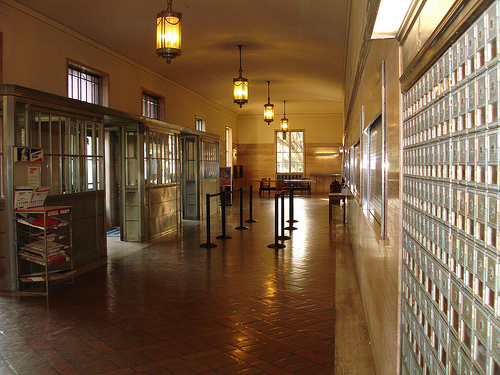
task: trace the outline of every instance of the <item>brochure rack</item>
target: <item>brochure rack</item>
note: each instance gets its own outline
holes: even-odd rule
[[[48,295],[50,288],[53,284],[64,282],[72,282],[74,273],[73,266],[72,241],[72,227],[71,206],[41,206],[14,210],[14,214],[16,226],[16,242],[18,277],[18,291],[23,293]]]

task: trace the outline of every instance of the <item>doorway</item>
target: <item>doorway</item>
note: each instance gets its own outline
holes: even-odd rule
[[[198,156],[198,135],[182,134],[182,163],[183,167],[182,182],[182,218],[189,220],[200,220],[199,186],[198,165],[199,154]]]
[[[140,124],[125,124],[118,127],[106,128],[105,145],[106,160],[105,173],[106,185],[105,189],[106,215],[106,226],[112,236],[119,236],[121,241],[144,241],[143,230],[143,213],[141,209],[141,202],[143,202],[144,186],[144,157],[142,149],[144,135],[140,130]]]

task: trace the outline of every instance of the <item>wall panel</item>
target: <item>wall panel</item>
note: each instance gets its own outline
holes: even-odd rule
[[[403,227],[402,240],[403,262],[402,268],[403,344],[402,374],[414,374],[432,372],[451,374],[494,374],[500,372],[500,359],[496,352],[497,341],[492,340],[500,323],[498,277],[500,245],[498,239],[498,127],[498,3],[494,2],[480,17],[469,21],[471,26],[462,34],[457,36],[454,42],[403,96]]]

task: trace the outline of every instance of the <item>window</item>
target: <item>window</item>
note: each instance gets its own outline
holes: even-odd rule
[[[204,179],[219,178],[219,156],[218,143],[213,141],[202,140],[201,147],[201,178]]]
[[[15,145],[44,148],[44,159],[41,165],[41,186],[51,186],[51,194],[64,194],[100,190],[104,190],[104,126],[101,119],[70,116],[66,116],[43,110],[28,110],[25,104],[19,103],[16,108],[15,139]]]
[[[359,141],[351,147],[349,154],[347,156],[349,162],[349,168],[350,173],[349,178],[349,185],[353,193],[357,198],[359,202],[361,190],[360,188],[361,178],[361,171],[360,164],[361,160],[360,145]]]
[[[195,121],[195,126],[196,130],[200,131],[204,131],[205,133],[206,129],[205,121],[203,118],[196,116]]]
[[[158,119],[158,98],[157,98],[146,93],[143,93],[142,98],[142,115],[146,117],[154,119]]]
[[[174,183],[179,181],[178,168],[179,170],[179,155],[178,136],[174,134],[167,134],[154,132],[148,130],[147,133],[145,145],[145,171],[147,178],[146,180],[148,185],[159,184]]]
[[[68,68],[68,94],[69,98],[75,99],[94,104],[100,104],[101,100],[100,96],[101,77],[98,75],[90,72],[86,69],[70,65]]]
[[[142,116],[154,119],[160,120],[164,120],[164,98],[160,96],[147,91],[143,91],[142,96]]]
[[[367,187],[367,203],[369,212],[380,225],[382,222],[382,209],[383,205],[382,198],[383,161],[382,146],[382,116],[380,115],[374,119],[372,123],[367,129],[367,148],[368,152],[367,157],[368,166]]]
[[[233,164],[233,145],[232,128],[228,127],[226,127],[226,132],[225,130],[226,138],[226,167],[231,167]]]
[[[288,132],[276,131],[276,169],[277,173],[304,173],[304,131],[292,131]]]

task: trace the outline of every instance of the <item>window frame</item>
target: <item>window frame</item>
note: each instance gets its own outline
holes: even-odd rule
[[[384,208],[383,195],[383,161],[384,161],[382,144],[383,140],[382,132],[383,132],[382,114],[380,112],[371,122],[365,131],[366,135],[367,175],[367,187],[366,191],[367,203],[366,209],[381,226]],[[377,139],[379,144],[374,144],[375,139],[375,135],[378,131]],[[379,192],[377,187],[381,187]]]
[[[50,186],[51,195],[66,194],[104,190],[104,122],[102,118],[79,115],[69,114],[52,109],[35,106],[22,102],[16,102],[16,116],[14,136],[14,144],[23,146],[44,148],[44,160],[41,164],[41,186]]]
[[[195,129],[199,131],[206,132],[206,123],[205,119],[201,117],[196,115],[195,118]]]
[[[200,146],[201,150],[200,154],[201,170],[201,179],[212,179],[219,178],[219,142],[217,141],[205,139],[201,139]]]
[[[109,76],[106,74],[98,70],[89,67],[71,60],[67,60],[67,66],[66,71],[67,93],[69,98],[81,101],[92,104],[104,106],[108,106],[108,96]],[[97,78],[97,101],[90,101],[82,98],[81,92],[78,93],[77,97],[73,96],[74,89],[72,89],[70,71],[71,70],[78,72],[82,74]]]
[[[147,129],[144,141],[144,165],[146,185],[148,186],[178,183],[180,182],[180,162],[179,135],[175,133],[165,133]]]
[[[143,88],[141,98],[141,116],[149,118],[164,121],[165,98],[162,96],[149,90]],[[156,116],[154,117],[147,115],[145,109],[145,97],[156,100]]]
[[[306,166],[305,151],[306,142],[305,141],[305,131],[302,129],[294,129],[286,132],[286,138],[280,136],[283,132],[280,130],[275,130],[275,170],[276,174],[301,174],[305,175]],[[278,141],[282,139],[287,140],[288,148],[288,170],[284,171],[278,167],[279,163],[284,163],[279,161],[279,154],[286,154],[283,152],[279,152],[278,147]],[[290,147],[290,142],[292,139],[292,133],[302,133],[302,150],[300,153],[296,152],[293,152],[292,147]],[[298,157],[300,165],[302,166],[301,170],[292,170],[292,164],[294,164],[293,160],[292,155],[302,155],[302,160],[300,163],[300,157]]]

